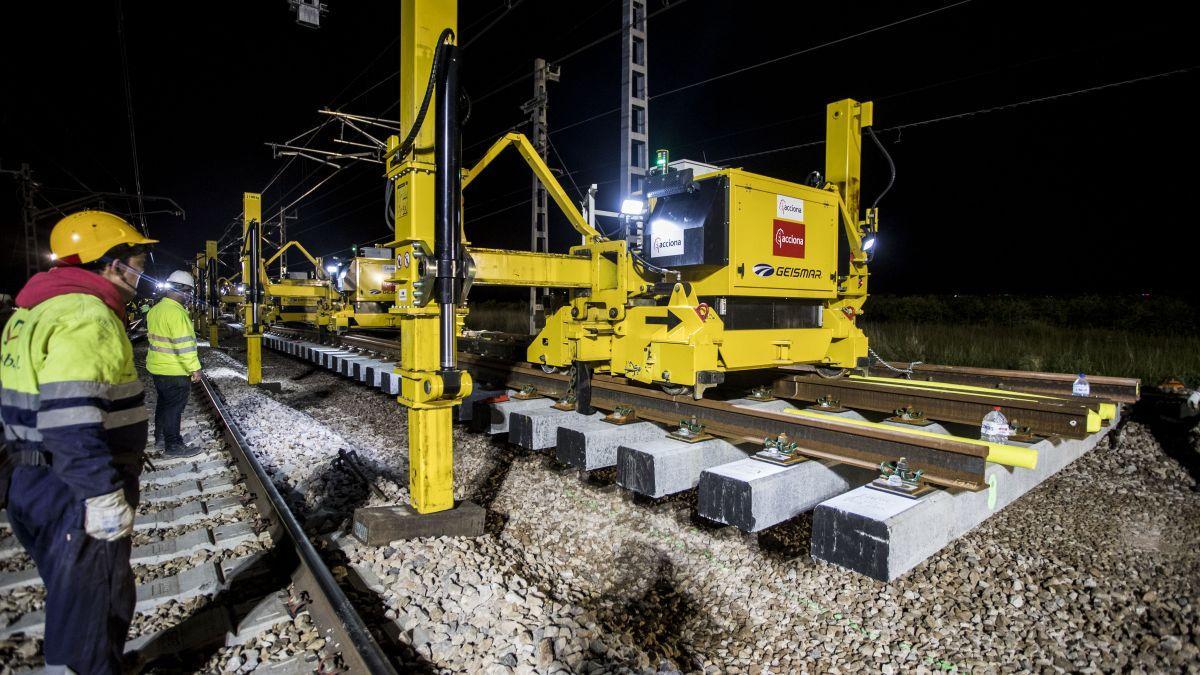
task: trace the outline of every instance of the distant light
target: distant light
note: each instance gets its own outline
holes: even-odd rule
[[[242,294],[244,293],[246,289],[244,284],[239,284],[237,287],[237,292],[238,294]]]
[[[628,198],[623,201],[621,208],[621,213],[627,215],[640,215],[644,213],[645,209],[645,202],[639,198]]]
[[[874,247],[875,243],[875,235],[869,235],[863,240],[862,247],[863,251],[870,251]]]
[[[166,283],[162,282],[158,282],[156,287],[160,290],[166,289],[168,287]]]
[[[335,274],[339,271],[339,266],[331,264],[326,266],[326,271],[330,274]]]
[[[49,258],[52,262],[53,261],[57,260],[57,255],[52,252],[49,254]]]

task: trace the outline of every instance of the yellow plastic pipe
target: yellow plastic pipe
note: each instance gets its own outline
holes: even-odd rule
[[[1008,466],[1033,469],[1037,466],[1038,452],[1032,448],[995,443],[974,439],[948,436],[920,430],[859,420],[849,419],[833,414],[790,408],[783,412],[803,417],[829,419],[859,427],[879,429],[928,438],[947,439],[970,444],[986,446],[988,450],[987,461]]]

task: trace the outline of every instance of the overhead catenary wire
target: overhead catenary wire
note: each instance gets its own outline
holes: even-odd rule
[[[482,29],[463,42],[460,48],[464,51],[482,37],[503,19],[516,7],[524,0],[509,0],[506,7],[502,13],[493,19]]]
[[[771,58],[711,77],[706,78],[649,96],[647,100],[652,101],[713,82],[740,74],[795,57],[898,26],[938,13],[967,4],[973,0],[960,0],[954,3],[878,26],[776,57]],[[616,107],[580,120],[556,127],[550,134],[560,133],[619,112],[620,108]],[[477,101],[485,98],[481,96]]]
[[[959,0],[953,3],[858,32],[762,61],[665,91],[650,97],[651,100],[662,98],[687,90],[740,74],[825,48],[892,28],[968,4],[973,0]]]
[[[143,236],[150,237],[144,211],[143,191],[136,138],[136,130],[132,97],[131,80],[127,52],[125,26],[122,0],[117,0],[116,4],[117,16],[117,25],[121,57],[126,109],[128,122],[133,169],[138,208],[139,223]],[[153,253],[151,253],[151,261],[153,261]]]
[[[579,188],[572,174],[568,169],[565,162],[554,143],[547,137],[547,142],[554,154],[563,170],[564,174],[570,181],[575,190],[577,195],[581,201],[584,199],[583,193]]]
[[[559,64],[593,47],[621,34],[623,30],[630,26],[626,24],[616,30],[606,34],[565,54],[547,62],[553,64]],[[531,77],[533,73],[526,73],[490,90],[474,99],[476,104]],[[683,5],[688,0],[678,0],[666,5],[657,10],[646,15],[645,20],[658,16],[665,12]]]
[[[929,119],[899,124],[879,129],[878,132],[897,131],[1003,111],[1038,103],[1053,101],[1069,97],[1102,91],[1188,73],[1200,68],[1199,64],[1139,77],[1018,101],[996,105],[969,111],[939,116]],[[825,140],[818,140],[785,146],[713,160],[718,163],[722,163],[815,146],[823,144]]]

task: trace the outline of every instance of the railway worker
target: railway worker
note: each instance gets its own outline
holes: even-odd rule
[[[6,501],[13,532],[32,557],[47,588],[44,651],[48,672],[102,673],[121,672],[124,644],[135,606],[135,586],[130,564],[132,530],[148,423],[143,391],[124,326],[126,304],[135,297],[151,241],[118,216],[100,211],[84,211],[62,218],[50,233],[50,246],[57,266],[32,277],[16,297],[17,309],[0,333],[0,413],[8,446],[0,477],[0,503]]]
[[[153,379],[158,396],[155,411],[154,433],[156,446],[165,446],[164,455],[168,457],[189,457],[200,453],[199,449],[186,445],[181,434],[181,418],[189,396],[190,382],[199,380],[201,367],[198,357],[196,337],[192,320],[186,307],[194,293],[194,279],[189,272],[180,270],[172,273],[166,281],[165,296],[148,311],[146,324],[149,349],[147,353],[146,366]]]

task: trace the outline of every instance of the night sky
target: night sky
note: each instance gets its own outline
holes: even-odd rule
[[[825,103],[846,97],[876,101],[876,127],[899,167],[896,187],[881,204],[882,228],[872,290],[889,293],[1194,293],[1197,229],[1191,209],[1200,147],[1192,123],[1200,80],[1192,21],[1178,15],[1180,3],[1143,3],[1108,12],[1095,4],[1057,10],[1054,2],[799,3],[674,0],[648,24],[651,148],[797,181],[824,165],[822,145],[757,154],[822,140]],[[263,143],[284,141],[320,123],[320,107],[396,118],[399,1],[331,0],[319,31],[297,27],[285,0],[209,3],[126,0],[123,11],[144,193],[172,197],[186,210],[186,220],[159,212],[148,217],[163,269],[191,259],[207,238],[217,238],[240,211],[242,191],[259,191],[284,164]],[[7,170],[29,161],[42,186],[39,209],[93,191],[134,190],[115,1],[23,4],[5,9],[0,38],[0,165]],[[603,207],[616,206],[620,41],[607,35],[619,27],[620,0],[577,2],[524,0],[502,16],[503,1],[460,2],[464,84],[474,102],[464,141],[464,161],[472,163],[495,136],[525,119],[519,105],[530,97],[532,60],[539,56],[562,63],[562,81],[550,84],[551,167],[572,172],[561,180],[569,194],[597,182]],[[362,163],[342,170],[297,205],[290,230],[312,253],[345,255],[350,244],[385,240],[381,167]],[[514,152],[467,190],[467,232],[475,244],[515,248],[527,245],[530,176]],[[14,292],[24,280],[19,207],[12,178],[0,175],[0,292]],[[297,159],[264,194],[264,211],[272,213],[330,174],[328,167]],[[873,145],[864,144],[864,196],[871,199],[886,182],[886,167]],[[807,52],[676,93],[671,90],[802,50]],[[562,251],[578,238],[556,217],[550,246]],[[1040,99],[1163,74],[1174,74],[1047,100]],[[330,126],[312,147],[335,149]],[[108,209],[128,213],[131,203],[109,199]],[[936,9],[940,12],[853,37]],[[49,214],[41,224],[44,238],[57,216]],[[651,13],[664,8],[662,0],[649,0]]]

